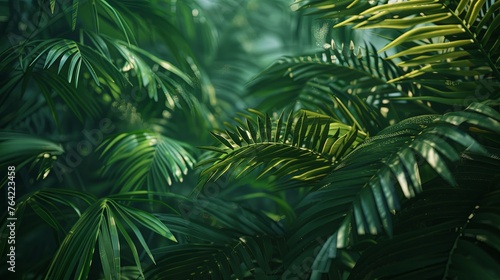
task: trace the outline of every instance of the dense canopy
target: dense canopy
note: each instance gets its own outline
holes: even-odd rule
[[[500,1],[496,0],[188,0],[83,0],[11,1],[0,2],[0,181],[2,190],[1,279],[500,279]]]

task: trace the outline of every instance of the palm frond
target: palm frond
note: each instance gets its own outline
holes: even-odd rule
[[[168,228],[150,213],[119,203],[121,197],[130,199],[130,194],[124,193],[112,198],[104,198],[97,200],[87,209],[73,226],[56,253],[44,279],[87,278],[97,242],[103,272],[106,279],[119,279],[121,272],[121,253],[120,236],[125,240],[133,256],[137,269],[142,272],[140,257],[136,246],[133,237],[140,243],[146,253],[154,263],[154,258],[140,230],[136,223],[172,241],[177,241]]]
[[[344,0],[333,3],[327,0],[295,0],[292,7],[297,10],[303,10],[307,11],[311,14],[316,14],[320,15],[325,18],[343,18],[361,13],[363,11],[381,2],[386,3],[384,0],[380,1],[376,1],[360,0],[361,1]]]
[[[153,191],[163,192],[171,185],[173,181],[178,181],[182,182],[183,178],[193,166],[195,161],[191,153],[183,143],[156,133],[145,131],[135,131],[137,132],[123,133],[105,141],[99,148],[101,151],[101,156],[104,160],[103,174],[108,174],[117,180],[114,190],[129,191],[147,189]]]
[[[1,1],[0,28],[4,30],[0,44],[0,168],[10,169],[0,176],[0,184],[9,195],[7,213],[3,214],[0,251],[5,257],[14,244],[19,278],[92,279],[359,279],[500,278],[500,172],[500,77],[499,0],[296,0],[291,9],[322,16],[313,26],[288,14],[287,0],[183,0],[130,0],[50,1]],[[12,234],[7,217],[16,217],[16,244],[4,236]],[[284,53],[288,54],[249,82],[263,66]],[[192,146],[206,144],[212,136],[212,146],[200,147],[209,151],[199,155]],[[233,115],[247,107],[257,108],[241,114],[232,122]],[[1,279],[13,276],[2,268]],[[191,172],[196,163],[205,169]],[[308,36],[297,43],[292,37]]]
[[[192,48],[188,45],[185,37],[173,23],[177,19],[184,21],[188,21],[186,14],[174,16],[170,12],[176,9],[175,5],[181,5],[174,2],[166,1],[153,2],[147,1],[121,1],[111,0],[85,1],[73,0],[71,4],[67,3],[61,3],[61,10],[63,14],[70,15],[72,30],[77,27],[82,32],[94,33],[98,36],[110,36],[120,41],[124,41],[127,46],[138,45],[139,41],[146,43],[154,43],[163,42],[168,48],[168,57],[174,59],[179,65],[184,73],[194,74],[193,67],[196,67],[195,57],[192,52]]]
[[[80,122],[84,122],[86,115],[90,119],[97,118],[101,111],[101,108],[95,98],[91,98],[92,92],[77,89],[67,82],[64,77],[52,71],[44,71],[31,74],[31,77],[44,97],[48,107],[49,107],[53,118],[56,123],[60,122],[56,107],[55,105],[59,103],[57,97],[60,97]]]
[[[394,51],[387,59],[393,60],[400,67],[406,70],[404,74],[387,82],[391,83],[414,84],[421,88],[417,97],[413,93],[411,98],[403,97],[402,100],[422,100],[433,103],[439,103],[457,106],[466,106],[474,101],[483,101],[492,96],[496,98],[500,86],[499,79],[498,60],[500,56],[500,39],[493,35],[498,28],[499,23],[497,16],[500,5],[496,0],[483,1],[467,0],[442,1],[422,0],[410,0],[398,2],[374,1],[342,1],[333,5],[328,1],[298,1],[303,9],[316,9],[326,17],[342,21],[334,27],[350,25],[355,29],[370,29],[381,34],[388,29],[401,31],[399,36],[387,38],[390,42],[378,52]],[[488,91],[485,95],[477,90],[487,87]],[[464,98],[472,100],[464,103]],[[487,77],[493,78],[490,83]]]
[[[50,140],[32,135],[17,132],[1,131],[0,134],[0,167],[5,169],[9,165],[15,166],[18,170],[26,166],[30,169],[37,167],[36,174],[37,172],[36,178],[46,177],[50,171],[53,163],[57,156],[63,154],[64,151],[61,145]],[[6,175],[2,175],[2,180],[0,181],[5,183]]]
[[[46,139],[43,139],[39,137],[23,133],[3,131],[0,134],[1,147],[0,154],[0,159],[3,164],[10,162],[14,164],[14,159],[16,164],[25,164],[27,160],[33,159],[33,158],[46,153],[50,156],[54,155],[58,155],[64,152],[61,145]]]
[[[417,89],[411,84],[392,84],[387,82],[405,74],[403,70],[395,65],[392,61],[384,59],[377,54],[374,45],[365,45],[363,51],[360,47],[356,50],[352,42],[350,46],[342,44],[340,48],[333,40],[324,51],[314,55],[283,58],[261,73],[250,85],[249,89],[251,96],[263,98],[260,106],[264,110],[276,109],[288,104],[295,105],[290,103],[291,99],[303,108],[314,110],[321,109],[322,112],[340,120],[347,124],[355,125],[368,132],[375,134],[388,125],[390,121],[399,121],[409,116],[397,116],[395,106],[416,107],[408,106],[408,102],[383,102],[396,97],[405,97],[414,95]]]
[[[500,220],[498,201],[500,193],[498,187],[494,187],[483,179],[480,184],[464,184],[459,188],[435,187],[410,201],[403,211],[395,217],[395,227],[398,232],[392,239],[380,238],[375,245],[367,250],[357,262],[350,275],[353,279],[382,278],[388,277],[396,279],[418,278],[422,279],[464,277],[471,278],[494,279],[500,276],[499,264],[500,249],[498,245],[500,240],[500,229],[497,224]],[[497,163],[495,170],[499,167]],[[395,248],[406,248],[401,250]]]
[[[398,65],[402,67],[410,67],[411,72],[389,82],[399,81],[405,79],[417,80],[434,92],[444,91],[449,92],[463,90],[464,82],[477,85],[477,76],[481,77],[491,75],[500,80],[498,61],[500,57],[500,41],[497,36],[493,36],[498,27],[497,13],[500,8],[498,1],[475,1],[471,0],[449,1],[410,0],[396,3],[379,3],[365,10],[358,15],[354,15],[337,25],[355,24],[354,28],[382,28],[399,29],[404,32],[379,51],[381,52],[401,45],[404,49],[399,49],[387,59],[404,58]],[[434,72],[445,75],[446,79],[454,82],[459,79],[460,87],[453,85],[433,84],[428,80],[435,80]],[[353,2],[353,7],[361,4]]]
[[[55,107],[56,99],[54,93],[64,101],[79,120],[83,122],[83,115],[98,116],[98,106],[95,98],[88,98],[92,93],[77,87],[83,76],[88,75],[97,86],[118,83],[114,86],[124,86],[127,82],[125,78],[111,62],[88,46],[66,39],[51,39],[41,41],[31,41],[17,51],[22,52],[19,60],[15,60],[7,54],[16,52],[14,47],[8,50],[0,63],[3,67],[12,67],[12,71],[16,73],[8,83],[2,85],[2,92],[7,92],[20,86],[21,96],[25,93],[30,81],[34,81],[43,95],[56,121],[58,120]]]
[[[81,73],[85,70],[92,78],[95,83],[99,86],[101,77],[109,81],[113,81],[119,85],[125,82],[124,78],[116,67],[107,59],[88,46],[69,39],[61,39],[57,38],[53,39],[40,41],[33,41],[22,47],[29,50],[24,57],[20,60],[21,67],[26,72],[30,68],[35,67],[39,61],[43,63],[42,69],[46,69],[57,65],[57,73],[60,74],[63,69],[67,70],[66,75],[68,83],[73,82],[77,88]],[[82,71],[82,64],[84,67]]]
[[[159,219],[168,224],[172,231],[179,235],[179,244],[158,249],[153,252],[164,255],[158,259],[157,264],[152,266],[145,271],[146,279],[161,279],[165,277],[180,279],[190,278],[203,279],[224,279],[232,275],[240,279],[244,279],[252,276],[261,279],[266,279],[278,270],[280,265],[278,258],[274,258],[278,252],[280,236],[284,233],[279,224],[260,213],[251,212],[234,204],[212,198],[203,201],[203,204],[187,200],[182,202],[185,208],[190,210],[189,220],[169,215],[160,215]]]
[[[230,128],[223,134],[211,133],[219,142],[224,145],[222,149],[215,147],[203,147],[222,155],[199,163],[201,164],[215,162],[202,172],[199,187],[209,181],[214,181],[227,172],[236,172],[237,178],[261,167],[259,178],[269,173],[286,181],[289,188],[294,180],[297,185],[311,184],[317,182],[333,168],[333,164],[347,154],[366,137],[365,133],[353,127],[336,122],[328,116],[306,111],[298,117],[294,117],[293,112],[289,113],[286,119],[284,113],[273,123],[269,116],[259,112],[257,119],[247,118],[245,123]]]
[[[424,183],[434,178],[438,173],[450,186],[458,186],[452,174],[451,163],[459,160],[463,150],[486,154],[486,149],[478,144],[467,132],[479,130],[496,135],[500,132],[500,114],[484,104],[475,104],[465,111],[452,113],[441,116],[425,116],[408,119],[383,131],[378,135],[369,139],[348,155],[336,166],[334,171],[323,180],[326,185],[319,191],[312,194],[304,200],[304,209],[303,216],[298,218],[297,230],[290,239],[292,245],[309,233],[316,230],[318,235],[328,234],[331,229],[335,229],[334,233],[323,246],[312,267],[316,272],[314,277],[319,277],[318,272],[328,272],[332,260],[337,256],[337,248],[345,248],[356,243],[360,236],[384,234],[393,235],[393,215],[400,207],[402,198],[410,199],[422,191]],[[331,214],[318,220],[317,216],[325,211],[331,211]],[[294,257],[301,258],[298,248]],[[324,224],[331,224],[330,228],[324,228]],[[430,168],[436,172],[423,171]],[[487,110],[491,116],[483,114]]]
[[[96,87],[108,86],[116,95],[122,93],[124,88],[132,84],[129,80],[130,76],[135,76],[139,89],[146,88],[149,97],[157,101],[160,90],[165,97],[168,105],[173,108],[176,100],[180,100],[186,110],[194,111],[197,104],[190,95],[185,92],[183,84],[192,85],[192,78],[185,74],[172,64],[148,52],[137,47],[106,36],[92,33],[86,33],[96,47],[95,51],[88,45],[65,39],[55,39],[43,41],[34,41],[23,47],[29,50],[20,62],[20,66],[24,74],[11,82],[4,85],[5,91],[11,89],[16,84],[27,83],[30,78],[34,78],[55,115],[54,102],[52,95],[52,88],[56,90],[57,94],[66,102],[79,119],[82,119],[82,112],[95,116],[96,112],[91,109],[97,107],[89,102],[95,99],[82,97],[83,92],[77,94],[75,89],[71,89],[70,83],[77,89],[81,76],[87,75],[91,78]],[[122,65],[116,62],[112,63],[109,57],[112,53],[118,55],[117,61],[124,60]],[[2,63],[8,64],[17,62],[6,56]],[[40,70],[52,68],[50,72]],[[162,71],[153,70],[161,67]],[[65,76],[68,84],[64,84]]]
[[[153,54],[134,45],[123,42],[107,36],[88,33],[88,35],[96,45],[100,51],[101,55],[105,56],[107,52],[115,50],[118,55],[120,60],[124,61],[120,67],[123,74],[127,77],[136,77],[136,82],[132,83],[142,89],[146,89],[149,97],[157,102],[159,98],[159,93],[163,94],[169,107],[174,108],[177,100],[179,100],[186,110],[194,111],[195,103],[194,98],[185,92],[184,85],[193,86],[193,77],[190,77],[171,63]],[[159,71],[160,67],[164,71]]]
[[[126,1],[100,0],[90,2],[86,1],[72,0],[73,2],[57,3],[59,9],[68,16],[71,29],[73,32],[82,22],[85,27],[87,17],[92,19],[90,24],[96,32],[108,32],[112,31],[118,33],[117,37],[122,37],[129,43],[136,42],[135,36],[132,28],[132,24],[135,23],[134,17],[130,17],[130,11]],[[51,0],[50,7],[52,12],[54,14],[56,2]]]
[[[18,228],[23,229],[30,226],[30,221],[26,218],[31,214],[35,214],[54,230],[59,242],[63,239],[69,229],[68,225],[72,225],[70,221],[77,219],[88,205],[92,204],[96,198],[92,195],[72,190],[54,189],[42,189],[22,196],[17,199],[15,207],[10,207],[3,217],[7,215],[16,217],[16,224]],[[3,238],[0,244],[1,253],[5,253],[8,247],[7,243],[8,239]],[[9,220],[5,219],[4,227]],[[18,235],[21,237],[22,233]]]
[[[193,15],[189,14],[175,14],[178,5],[183,5],[172,1],[135,1],[99,0],[96,6],[89,2],[80,9],[85,9],[87,14],[91,14],[93,18],[92,29],[88,24],[84,24],[85,30],[93,30],[96,34],[111,36],[120,40],[125,41],[127,45],[137,45],[137,41],[153,44],[163,43],[168,49],[165,55],[172,59],[183,72],[196,77],[197,62],[193,53],[193,48],[188,43],[185,35],[174,23],[177,18],[185,22]],[[117,35],[117,31],[123,34],[121,38]],[[145,16],[136,16],[139,14]]]

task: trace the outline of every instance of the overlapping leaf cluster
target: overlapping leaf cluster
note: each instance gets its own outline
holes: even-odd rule
[[[286,43],[289,33],[270,35],[283,3],[276,1],[84,1],[49,1],[36,3],[12,2],[6,31],[28,35],[15,18],[25,19],[36,9],[47,12],[48,23],[33,26],[30,35],[10,46],[2,40],[0,95],[0,167],[16,166],[16,177],[1,178],[18,184],[15,211],[17,231],[19,266],[22,276],[50,279],[270,279],[299,278],[322,279],[367,279],[500,278],[500,210],[498,203],[500,192],[500,93],[498,0],[453,0],[355,1],[297,0],[291,9],[321,16],[320,27],[314,34],[321,52],[280,58],[250,82],[244,97],[243,85],[265,55],[271,56]],[[230,124],[226,121],[248,104],[253,108]],[[9,245],[4,237],[0,243],[4,258]],[[252,41],[261,32],[266,34],[257,44]],[[300,21],[282,26],[295,26],[299,34]],[[221,12],[212,18],[205,10]],[[212,129],[213,143],[206,145]]]

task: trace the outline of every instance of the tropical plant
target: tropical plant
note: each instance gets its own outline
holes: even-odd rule
[[[149,248],[170,244],[177,240],[153,213],[180,215],[176,205],[183,197],[174,194],[190,193],[198,175],[193,169],[200,155],[195,146],[208,142],[210,129],[221,127],[224,120],[245,103],[241,95],[244,82],[270,61],[268,48],[262,43],[247,47],[264,34],[277,44],[272,49],[277,56],[289,46],[291,40],[279,32],[280,23],[272,30],[236,0],[220,3],[201,1],[60,1],[2,1],[0,64],[1,73],[0,90],[0,168],[7,171],[0,176],[5,197],[13,211],[3,212],[2,224],[6,222],[8,215],[16,217],[16,274],[22,278],[44,278],[51,279],[140,277],[145,265],[156,260]],[[271,3],[253,3],[254,10],[283,11],[284,1]],[[235,41],[230,30],[244,26],[246,20],[253,23],[253,29],[245,28],[245,36]],[[7,228],[3,226],[1,244],[3,260],[10,248]],[[295,16],[284,12],[275,22],[288,22]],[[223,17],[210,12],[227,3]],[[239,65],[250,61],[254,67],[239,71]],[[11,278],[4,260],[1,274]],[[3,187],[17,185],[15,189]]]
[[[52,1],[9,1],[2,40],[0,98],[0,162],[2,187],[16,185],[15,194],[5,188],[11,208],[2,218],[16,217],[16,275],[26,279],[409,279],[500,279],[500,105],[498,15],[500,4],[494,0],[460,0],[353,1],[297,0],[291,7],[295,14],[282,13],[287,1]],[[11,251],[7,227],[3,227],[1,245],[2,257]],[[286,53],[246,84],[252,75],[276,57]],[[9,263],[3,261],[2,274],[10,278]],[[292,43],[288,25],[298,34]],[[323,49],[311,51],[311,40]]]
[[[379,42],[338,42],[337,38],[324,42],[325,50],[314,54],[283,58],[268,68],[254,80],[248,93],[261,99],[260,111],[274,111],[283,108],[299,109],[295,119],[289,119],[284,126],[280,116],[274,126],[262,114],[255,122],[249,121],[214,136],[225,146],[213,160],[213,164],[202,172],[202,180],[215,180],[227,171],[241,175],[255,169],[258,176],[269,176],[274,180],[272,186],[306,189],[295,207],[297,217],[287,217],[286,250],[281,249],[283,264],[274,274],[287,279],[356,279],[403,278],[407,279],[462,278],[494,279],[499,277],[499,207],[493,206],[498,194],[499,111],[498,36],[492,36],[498,29],[498,1],[412,1],[390,3],[373,1],[296,1],[296,6],[334,21],[334,28],[353,25],[353,31],[370,28],[374,34],[389,42],[378,50]],[[339,133],[319,124],[326,119],[351,127],[366,136],[360,141],[339,141],[328,147],[321,136],[337,138]],[[325,151],[332,151],[338,156],[332,161],[324,160]],[[318,112],[309,119],[307,113],[312,110]],[[313,161],[303,154],[316,155]],[[345,139],[353,138],[344,131]]]

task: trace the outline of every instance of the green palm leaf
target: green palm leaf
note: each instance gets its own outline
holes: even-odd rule
[[[85,1],[80,4],[78,12],[83,14],[82,24],[82,29],[103,36],[110,36],[119,40],[124,41],[126,45],[137,45],[139,41],[146,43],[155,44],[162,43],[169,47],[167,55],[178,63],[184,73],[188,73],[194,76],[195,72],[192,68],[196,68],[195,56],[192,52],[192,48],[187,42],[184,34],[173,24],[177,17],[181,16],[171,12],[176,10],[176,6],[182,4],[166,1],[137,1],[100,0],[91,2]],[[190,20],[191,14],[181,14],[186,18],[181,18],[184,22]],[[83,19],[92,18],[91,22],[83,20]]]
[[[20,71],[9,83],[2,85],[2,91],[9,91],[21,86],[21,94],[25,93],[28,84],[33,79],[42,93],[56,121],[58,120],[55,107],[56,102],[54,92],[62,99],[81,121],[83,121],[83,113],[92,116],[98,116],[98,106],[95,98],[90,97],[92,93],[77,87],[82,75],[87,74],[97,86],[104,84],[108,86],[115,83],[119,86],[124,86],[127,81],[115,66],[105,57],[101,55],[88,46],[71,40],[63,39],[50,39],[41,41],[35,40],[29,42],[17,51],[23,52],[18,61],[7,55],[2,57],[1,67],[12,67],[14,72]],[[14,52],[18,47],[13,47],[5,53]]]
[[[407,73],[390,61],[379,57],[373,45],[365,45],[364,49],[359,48],[355,50],[354,44],[340,48],[332,41],[329,48],[322,52],[314,55],[282,58],[255,78],[250,85],[249,90],[252,96],[262,98],[260,107],[264,110],[271,110],[281,108],[287,104],[303,107],[310,110],[320,109],[323,113],[338,119],[344,123],[354,125],[368,132],[375,134],[388,125],[389,121],[398,121],[404,117],[397,114],[396,107],[409,107],[408,113],[416,107],[407,103],[394,100],[394,98],[412,96],[417,90],[413,84],[392,84],[387,82]],[[289,100],[293,100],[296,104],[291,104]],[[390,104],[384,101],[393,100]]]
[[[451,113],[440,117],[434,116],[426,116],[408,119],[383,131],[378,135],[369,139],[346,157],[336,166],[334,171],[323,180],[326,184],[323,189],[310,195],[304,202],[305,210],[302,217],[298,217],[297,229],[290,238],[291,244],[295,244],[302,237],[313,231],[319,232],[315,236],[325,234],[331,230],[317,225],[331,224],[331,228],[336,228],[335,232],[323,246],[313,265],[315,279],[320,276],[316,272],[328,272],[330,265],[329,259],[337,258],[337,248],[344,248],[356,243],[360,236],[384,234],[393,235],[393,213],[401,208],[400,201],[403,197],[412,198],[423,190],[423,184],[438,174],[451,186],[458,186],[449,166],[451,162],[457,162],[464,150],[486,154],[485,148],[479,146],[473,138],[459,127],[468,126],[475,127],[484,133],[498,135],[500,131],[500,114],[483,104],[475,104],[466,111]],[[329,208],[333,214],[322,218],[322,223],[313,218]],[[300,253],[297,249],[292,258],[300,259]],[[484,110],[490,112],[491,116],[483,115]],[[436,173],[426,171],[429,167]],[[426,163],[421,162],[419,158],[424,159]]]
[[[118,202],[123,198],[130,200],[130,194],[122,193],[121,195],[97,200],[86,210],[72,228],[57,251],[49,268],[45,279],[65,279],[70,278],[87,279],[97,242],[105,279],[119,279],[121,272],[121,264],[120,236],[125,240],[132,254],[137,268],[142,271],[139,255],[132,236],[136,238],[150,258],[155,261],[141,232],[136,223],[172,241],[176,241],[170,230],[153,215],[138,209],[123,205]]]
[[[16,132],[0,131],[0,167],[6,169],[8,165],[16,166],[16,169],[20,169],[24,166],[28,166],[31,170],[36,166],[38,166],[37,174],[36,178],[46,177],[50,171],[55,158],[64,153],[64,151],[61,145],[47,139],[23,133]],[[2,175],[2,183],[7,179],[6,175]]]
[[[180,279],[191,278],[202,279],[206,278],[215,279],[224,279],[232,275],[241,279],[253,276],[260,279],[265,279],[272,274],[279,264],[273,258],[277,255],[278,241],[283,232],[279,224],[260,213],[255,213],[239,207],[234,204],[213,198],[203,201],[203,206],[195,200],[192,202],[184,201],[184,206],[192,211],[188,220],[169,215],[160,215],[159,218],[167,224],[172,230],[181,236],[179,241],[184,243],[157,249],[155,253],[164,255],[158,261],[156,265],[152,266],[145,271],[146,279],[161,279],[165,277]]]
[[[424,87],[420,94],[426,96],[416,99],[455,105],[462,105],[464,96],[468,96],[475,101],[485,100],[476,90],[482,86],[483,77],[493,76],[495,80],[487,89],[493,88],[487,95],[497,95],[499,74],[497,61],[500,57],[500,38],[493,36],[500,23],[497,16],[500,5],[496,0],[481,1],[471,0],[438,1],[428,0],[410,0],[400,2],[388,3],[384,1],[342,1],[338,4],[332,4],[328,1],[298,1],[305,10],[318,8],[325,17],[343,20],[336,27],[351,25],[355,28],[369,28],[378,33],[377,28],[402,30],[398,37],[388,37],[389,43],[378,52],[389,50],[396,52],[387,58],[393,60],[408,73],[387,81],[391,83],[399,82],[420,84]],[[450,102],[450,97],[457,98]],[[476,95],[472,96],[473,91]]]
[[[452,189],[444,187],[437,187],[408,202],[407,210],[396,216],[395,228],[400,232],[391,239],[381,238],[376,245],[368,249],[357,262],[350,276],[354,279],[381,278],[389,277],[397,279],[412,278],[445,278],[460,277],[488,279],[494,279],[500,276],[499,264],[500,249],[498,245],[500,240],[500,229],[498,225],[500,218],[498,205],[499,193],[498,189],[491,191],[487,189],[493,186],[484,181],[471,184],[466,182],[458,189]],[[424,229],[417,225],[428,224]],[[484,175],[479,172],[474,175]],[[401,250],[395,248],[406,248]]]
[[[117,180],[114,190],[128,191],[145,189],[163,192],[175,181],[182,182],[183,178],[193,166],[195,161],[184,143],[175,140],[156,133],[145,131],[137,131],[129,133],[122,133],[106,141],[99,147],[105,165],[102,171],[104,174],[108,174]]]
[[[193,97],[185,92],[183,88],[183,83],[192,86],[193,82],[192,78],[183,72],[170,62],[160,58],[149,52],[134,45],[123,42],[107,36],[88,33],[88,35],[99,48],[101,55],[105,56],[107,52],[115,50],[124,62],[120,67],[124,75],[136,77],[136,85],[147,90],[148,96],[156,101],[159,99],[159,88],[166,98],[167,104],[172,108],[176,107],[175,101],[180,98],[181,104],[185,105],[185,109],[195,110],[193,107],[197,104]],[[164,72],[155,69],[161,67]],[[179,77],[178,81],[174,78]],[[171,74],[175,75],[173,78]]]
[[[308,11],[312,14],[318,14],[326,18],[332,17],[337,18],[343,18],[349,16],[358,14],[367,9],[371,7],[380,1],[373,1],[363,0],[357,1],[347,0],[335,1],[335,3],[325,0],[295,0],[295,1],[292,7],[295,9],[299,9]]]
[[[68,39],[51,39],[42,41],[32,41],[25,47],[31,49],[20,63],[26,67],[32,67],[36,65],[39,60],[44,60],[43,67],[45,69],[49,68],[58,62],[57,69],[58,75],[63,69],[67,69],[66,75],[68,83],[74,82],[77,88],[83,65],[96,84],[100,85],[99,77],[103,77],[109,80],[123,83],[124,79],[119,72],[119,70],[104,57],[88,46]]]
[[[130,17],[130,11],[128,5],[124,5],[123,1],[103,0],[99,0],[90,2],[86,1],[72,0],[71,6],[69,3],[59,4],[64,13],[68,14],[70,18],[70,24],[72,32],[76,29],[78,21],[78,15],[83,14],[83,19],[80,15],[80,21],[85,23],[86,16],[89,16],[93,19],[92,24],[97,32],[102,31],[109,32],[108,28],[112,29],[120,33],[128,43],[136,40],[131,26],[133,17]],[[52,13],[54,13],[56,2],[51,0],[50,6]]]
[[[95,201],[95,197],[91,195],[76,191],[59,189],[42,189],[18,198],[15,206],[5,212],[4,219],[9,211],[15,211],[16,223],[17,227],[23,229],[29,227],[29,214],[34,213],[55,231],[59,242],[67,233],[68,229],[68,221],[78,218],[86,207]],[[7,249],[7,238],[3,238],[0,247],[3,254]],[[4,226],[7,224],[7,219],[5,219]],[[28,207],[32,211],[27,211]],[[27,223],[23,220],[28,220]]]
[[[200,165],[215,162],[210,166],[202,171],[199,187],[209,181],[215,181],[227,172],[234,172],[237,177],[241,176],[261,167],[259,178],[270,173],[287,182],[287,187],[316,183],[333,168],[333,164],[344,156],[366,137],[366,134],[353,127],[336,122],[328,116],[305,111],[298,118],[294,118],[291,112],[285,121],[283,113],[273,125],[270,117],[259,112],[260,116],[255,120],[248,117],[246,123],[241,122],[239,126],[232,127],[223,134],[211,133],[219,142],[224,145],[222,149],[215,147],[203,147],[222,155],[217,158],[212,158],[200,163]]]
[[[48,154],[49,156],[62,154],[64,151],[60,144],[35,136],[23,133],[2,131],[0,134],[0,159],[3,164],[10,162],[13,163],[14,159],[18,164],[26,164],[26,162],[40,155]]]
[[[82,76],[89,75],[96,87],[108,87],[116,94],[122,93],[122,89],[131,84],[128,78],[128,72],[134,72],[132,76],[137,77],[137,86],[147,89],[149,97],[158,101],[159,90],[165,96],[170,107],[175,107],[175,100],[180,98],[181,104],[191,111],[195,111],[194,107],[197,103],[183,88],[183,84],[192,85],[192,79],[172,64],[140,48],[103,35],[88,32],[87,34],[96,47],[95,49],[88,45],[65,39],[52,39],[40,41],[31,41],[19,51],[25,52],[19,62],[7,54],[2,57],[1,63],[2,67],[10,66],[22,71],[22,75],[17,75],[9,82],[2,85],[1,92],[7,92],[23,82],[23,92],[31,77],[33,78],[44,95],[48,104],[51,108],[54,118],[57,120],[54,104],[53,90],[63,99],[79,119],[83,121],[83,113],[93,116],[97,116],[95,98],[83,97],[92,93],[76,90]],[[127,63],[122,65],[113,64],[110,56],[112,50]],[[161,67],[165,72],[153,70],[154,67]],[[74,84],[74,88],[71,88],[70,84]]]
[[[403,44],[410,46],[398,51],[388,59],[404,56],[408,58],[400,62],[401,66],[419,67],[409,74],[393,81],[405,78],[413,78],[420,75],[442,71],[449,69],[447,74],[466,77],[476,75],[492,74],[498,79],[500,75],[497,68],[497,62],[500,55],[498,36],[492,36],[500,22],[496,17],[500,4],[496,1],[478,1],[472,0],[452,1],[448,3],[441,1],[411,0],[407,1],[377,5],[362,12],[360,17],[352,17],[336,26],[356,23],[355,28],[385,28],[404,29],[404,33],[381,49],[380,52]],[[414,47],[407,44],[414,43]],[[394,18],[395,13],[398,17]]]
[[[38,73],[33,73],[32,77],[41,93],[44,97],[55,121],[59,124],[59,118],[56,110],[57,96],[59,96],[81,123],[82,121],[83,124],[85,115],[91,118],[96,118],[100,113],[100,108],[98,105],[97,100],[91,97],[91,92],[76,89],[66,81],[64,77],[52,71],[46,71]]]

